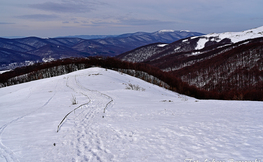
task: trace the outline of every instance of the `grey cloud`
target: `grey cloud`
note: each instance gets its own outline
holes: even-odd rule
[[[44,2],[46,3],[38,4],[33,4],[29,5],[29,7],[42,10],[54,12],[61,13],[78,13],[89,12],[94,9],[92,4],[81,3],[77,2],[64,2],[60,3],[50,2]]]
[[[115,25],[135,27],[136,26],[146,26],[144,27],[151,26],[157,26],[162,25],[160,26],[168,25],[172,25],[177,23],[175,22],[170,21],[154,20],[141,19],[131,18],[118,18],[114,20],[116,21],[112,21],[102,20],[104,19],[97,21],[90,21],[90,23],[84,22],[82,22],[82,26],[115,26]]]
[[[16,24],[14,23],[4,22],[0,22],[0,25],[5,25],[12,24]]]
[[[129,25],[139,25],[137,26],[152,25],[167,24],[172,24],[176,22],[166,21],[154,20],[138,19],[120,19],[120,23],[122,24]]]
[[[33,15],[28,15],[16,16],[16,18],[25,19],[40,21],[49,21],[58,19],[59,17],[55,15],[51,15],[39,14],[31,14]]]

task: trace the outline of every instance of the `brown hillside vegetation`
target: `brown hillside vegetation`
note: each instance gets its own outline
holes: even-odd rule
[[[180,78],[174,77],[177,76],[168,72],[164,72],[157,68],[146,64],[138,63],[132,63],[124,61],[121,61],[115,58],[109,58],[91,57],[89,58],[67,59],[55,61],[47,63],[37,64],[21,68],[17,68],[14,70],[0,75],[0,83],[1,87],[8,86],[21,83],[39,79],[51,77],[60,75],[72,72],[78,70],[88,68],[93,66],[97,66],[109,69],[125,72],[126,71],[129,75],[129,71],[123,69],[129,69],[137,72],[131,74],[136,77],[138,77],[152,83],[152,79],[148,76],[150,75],[155,77],[169,85],[168,88],[179,93],[184,94],[201,99],[241,99],[235,96],[240,93],[238,91],[227,93],[212,91],[201,90],[195,86],[191,86],[184,82],[182,82]],[[263,100],[263,94],[262,96],[263,89],[259,87],[254,91],[250,91],[245,93],[242,91],[243,94],[242,99],[250,100]],[[157,82],[153,82],[156,84],[161,84]],[[252,93],[257,95],[249,95]]]
[[[231,50],[225,52],[221,54],[206,60],[198,62],[194,64],[172,72],[175,75],[180,77],[183,81],[200,88],[210,91],[220,92],[225,94],[224,96],[229,95],[235,97],[232,99],[240,99],[247,98],[245,99],[255,98],[259,99],[262,97],[263,87],[263,41],[256,41],[251,43],[245,43]]]

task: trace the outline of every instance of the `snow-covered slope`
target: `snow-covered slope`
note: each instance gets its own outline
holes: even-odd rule
[[[130,76],[113,71],[100,68],[90,68],[65,75],[8,87],[0,88],[0,161],[85,161],[117,161],[121,162],[128,161],[198,161],[228,161],[263,160],[263,122],[262,118],[263,102],[222,101],[210,100],[198,100],[172,92]],[[128,89],[132,85],[136,85],[137,90]],[[71,105],[75,97],[78,104]]]
[[[200,39],[199,40],[197,43],[196,50],[199,50],[204,48],[206,43],[209,41],[214,41],[219,42],[226,38],[231,40],[232,43],[235,43],[243,41],[248,39],[252,39],[256,38],[263,37],[263,26],[260,27],[248,30],[241,32],[234,32],[218,33],[214,33],[206,35],[199,37]],[[193,39],[198,38],[198,37],[191,37],[191,39]]]

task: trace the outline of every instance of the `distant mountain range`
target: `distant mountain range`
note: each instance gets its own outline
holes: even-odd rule
[[[228,91],[241,89],[244,90],[254,88],[259,88],[263,89],[263,26],[261,27],[241,32],[231,32],[215,34],[215,33],[206,35],[190,37],[173,42],[169,44],[164,44],[156,43],[144,46],[122,54],[116,57],[123,60],[133,62],[141,62],[156,66],[163,70],[174,74],[175,75],[180,77],[184,82],[207,90],[224,91]]]
[[[57,38],[74,38],[89,39],[102,39],[111,37],[115,37],[119,35],[71,35],[69,36],[64,36],[54,37]]]
[[[138,47],[157,42],[170,43],[175,41],[181,39],[193,36],[198,36],[203,35],[202,33],[185,31],[161,30],[156,32],[150,33],[143,32],[131,33],[115,36],[96,36],[92,37],[93,38],[99,38],[97,39],[82,39],[84,38],[92,38],[91,36],[71,36],[64,38],[46,38],[46,39],[35,37],[31,37],[12,39],[0,38],[0,69],[9,69],[18,66],[31,64],[32,62],[36,62],[49,61],[64,58],[75,57],[98,56],[115,56]]]

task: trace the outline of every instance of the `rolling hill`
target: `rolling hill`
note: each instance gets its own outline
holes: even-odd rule
[[[102,68],[94,67],[63,75],[39,80],[7,87],[0,88],[0,161],[62,161],[66,162],[73,161],[113,161],[117,162],[142,161],[208,161],[229,161],[262,160],[263,142],[262,102],[244,101],[200,100],[173,92],[136,78],[119,72]],[[139,87],[135,89],[129,87]],[[74,99],[78,102],[73,103]]]

